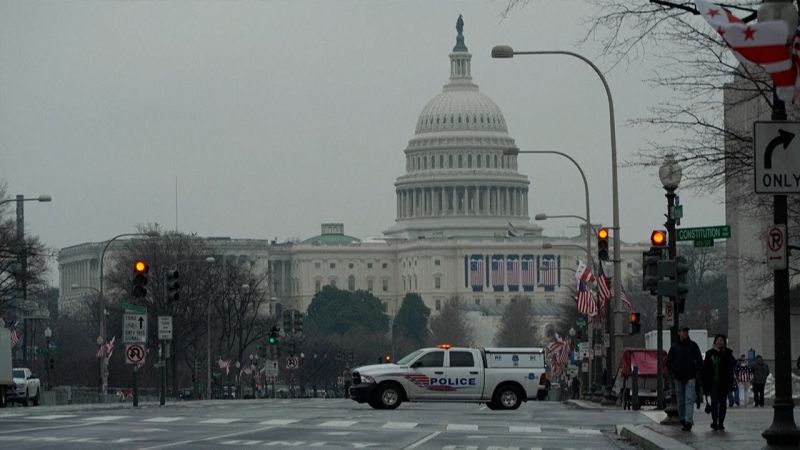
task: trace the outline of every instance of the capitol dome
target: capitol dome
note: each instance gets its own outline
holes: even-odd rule
[[[458,33],[455,46],[450,54],[450,77],[442,92],[427,103],[418,117],[414,134],[404,151],[406,158],[406,173],[398,178],[395,184],[397,199],[397,224],[384,233],[390,236],[411,239],[419,238],[488,237],[506,236],[510,233],[517,235],[541,235],[541,227],[531,224],[528,212],[528,192],[530,183],[527,177],[517,172],[517,156],[507,151],[516,148],[514,140],[509,136],[506,121],[499,107],[487,96],[480,92],[471,75],[471,54],[464,43],[463,20],[460,16],[456,26]]]

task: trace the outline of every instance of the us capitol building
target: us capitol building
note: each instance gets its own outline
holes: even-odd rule
[[[405,149],[406,173],[395,180],[396,220],[381,238],[364,240],[344,234],[344,223],[322,223],[321,234],[296,243],[251,239],[206,238],[217,258],[253,264],[272,276],[277,302],[305,310],[320,287],[330,284],[342,289],[369,291],[383,301],[390,315],[396,314],[406,293],[418,292],[435,315],[450,298],[460,298],[476,315],[496,322],[507,304],[518,297],[532,305],[537,323],[545,324],[559,313],[558,303],[571,302],[570,288],[574,288],[574,269],[577,259],[585,260],[586,229],[584,225],[579,235],[569,238],[544,237],[540,226],[531,223],[528,209],[530,180],[517,170],[517,155],[504,155],[504,150],[516,148],[500,108],[472,82],[471,57],[462,33],[463,23],[459,17],[457,42],[449,56],[449,80],[440,94],[430,100],[419,115],[414,134]],[[61,312],[69,314],[84,305],[88,291],[73,289],[72,285],[99,287],[99,261],[103,243],[85,243],[62,249],[58,255]],[[641,271],[641,245],[622,245],[622,279],[628,291],[639,291]]]

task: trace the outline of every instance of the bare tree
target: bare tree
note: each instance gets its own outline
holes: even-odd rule
[[[470,346],[473,344],[474,334],[472,327],[467,321],[465,304],[458,297],[454,297],[445,303],[440,314],[430,319],[431,337],[431,341],[434,345],[442,343],[448,343],[455,346]]]
[[[532,320],[530,304],[524,302],[521,297],[516,297],[510,304],[506,305],[500,324],[499,329],[494,337],[495,344],[501,347],[525,347],[538,346],[537,332]]]

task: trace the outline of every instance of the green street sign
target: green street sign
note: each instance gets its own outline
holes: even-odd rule
[[[714,245],[714,240],[712,239],[696,239],[698,240],[694,240],[694,247],[700,247],[698,248],[707,247],[713,247]]]
[[[702,227],[692,228],[682,228],[676,230],[677,237],[677,241],[692,241],[714,239],[728,239],[731,235],[729,225],[723,225],[719,226]]]
[[[673,209],[673,215],[675,219],[680,219],[684,217],[683,214],[683,205],[675,205]]]
[[[44,355],[47,353],[47,349],[43,347],[38,347],[37,345],[36,350],[36,354],[39,355]]]
[[[145,314],[147,311],[145,307],[143,306],[136,305],[124,303],[122,305],[124,310],[127,312]]]

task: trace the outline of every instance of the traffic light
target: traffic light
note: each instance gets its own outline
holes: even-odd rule
[[[303,319],[304,315],[302,313],[298,312],[294,314],[294,324],[293,329],[296,334],[302,334],[303,326]]]
[[[177,302],[179,299],[179,290],[180,286],[179,279],[179,273],[177,269],[170,269],[167,273],[166,281],[167,287],[167,300],[170,302]]]
[[[636,334],[640,333],[641,329],[640,314],[639,312],[631,312],[630,315],[631,334]]]
[[[49,367],[50,369],[54,369],[54,358],[50,358],[49,361]]]
[[[283,313],[283,328],[286,334],[287,334],[291,333],[292,325],[292,315],[293,311],[291,310],[284,310]]]
[[[643,281],[642,288],[645,291],[649,291],[651,295],[657,295],[658,283],[662,277],[659,275],[658,264],[662,257],[663,248],[657,247],[651,247],[649,250],[642,253],[643,257],[642,264]]]
[[[679,313],[683,313],[686,299],[689,289],[687,277],[689,268],[687,258],[683,256],[677,256],[675,263],[676,286],[677,308]]]
[[[607,228],[603,227],[597,230],[597,234],[598,244],[597,242],[598,250],[598,257],[600,261],[607,261],[609,258],[609,244],[608,240],[609,236],[609,232]]]
[[[279,333],[280,329],[274,326],[273,326],[270,331],[268,338],[268,341],[269,345],[273,346],[278,344],[279,338]]]
[[[651,234],[651,245],[657,247],[663,247],[667,245],[667,235],[666,231],[662,230],[653,230]]]
[[[147,284],[147,275],[149,271],[149,265],[143,260],[136,260],[134,263],[134,274],[132,294],[134,298],[144,298],[147,294],[146,286]]]
[[[392,358],[390,354],[387,354],[383,356],[383,362],[388,364],[392,362]]]

